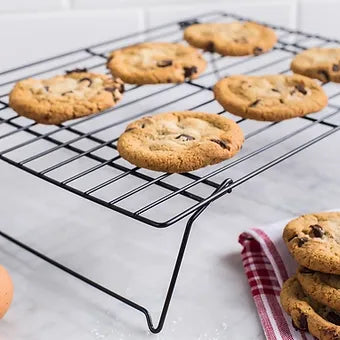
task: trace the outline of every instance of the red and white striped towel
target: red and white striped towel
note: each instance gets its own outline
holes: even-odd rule
[[[295,330],[293,326],[290,318],[281,307],[279,295],[282,284],[287,278],[295,273],[297,266],[290,255],[282,239],[282,232],[284,227],[288,221],[282,221],[280,222],[259,228],[253,228],[241,234],[239,238],[239,241],[243,247],[242,254],[241,253],[244,268],[264,331],[267,340],[271,340],[284,339],[282,340],[315,339],[307,333]]]

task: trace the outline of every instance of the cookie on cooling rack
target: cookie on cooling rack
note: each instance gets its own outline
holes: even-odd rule
[[[304,215],[288,223],[283,232],[283,238],[290,252],[299,264],[312,270],[328,273],[340,275],[340,212],[327,212]]]
[[[44,124],[59,124],[67,120],[85,116],[102,111],[115,105],[122,97],[124,90],[124,83],[118,78],[114,78],[108,75],[93,73],[89,72],[85,69],[76,69],[71,71],[67,71],[65,75],[60,75],[47,79],[40,80],[31,78],[23,80],[18,82],[10,93],[9,102],[11,107],[19,114]]]
[[[113,75],[121,78],[124,82],[132,84],[178,83],[195,78],[205,70],[206,66],[206,62],[199,51],[192,47],[176,43],[148,42],[131,46],[118,50],[112,52],[108,58],[107,66]]]
[[[323,273],[311,270],[305,267],[299,266],[297,273],[297,278],[302,287],[306,294],[310,296],[315,300],[320,303],[331,308],[340,313],[340,276],[338,275]]]
[[[136,166],[153,170],[174,173],[187,172],[220,162],[233,156],[240,150],[244,140],[243,132],[235,122],[220,115],[197,112],[184,111],[182,112],[176,112],[164,113],[153,116],[140,119],[128,125],[125,131],[120,137],[118,141],[118,150],[121,156]]]
[[[253,22],[240,22],[236,21],[231,23],[209,23],[192,25],[185,29],[184,34],[184,39],[193,46],[212,52],[216,52],[222,55],[238,56],[247,55],[258,55],[268,51],[274,46],[277,40],[275,32],[271,29]]]
[[[299,75],[276,75],[256,76],[234,75],[220,80],[214,87],[214,93],[217,100],[226,110],[236,115],[246,118],[268,121],[279,121],[300,116],[319,111],[326,106],[328,100],[326,95],[322,88],[312,79]]]
[[[311,48],[297,55],[293,60],[291,64],[291,68],[293,72],[304,75],[309,77],[318,79],[323,82],[333,81],[334,82],[340,82],[340,48]]]
[[[281,299],[281,303],[286,312],[290,315],[293,320],[293,323],[295,327],[303,331],[307,331],[320,340],[336,340],[340,339],[340,313],[328,307],[317,302],[307,295],[306,294],[295,276],[286,281],[283,286],[280,297]]]

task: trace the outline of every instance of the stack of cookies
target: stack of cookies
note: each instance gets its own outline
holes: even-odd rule
[[[271,50],[277,42],[276,33],[268,27],[252,22],[235,21],[231,23],[216,23],[194,24],[184,30],[183,38],[190,46],[179,43],[161,42],[146,42],[122,48],[111,52],[108,56],[106,65],[111,74],[99,74],[83,69],[75,69],[48,79],[26,79],[18,82],[10,93],[9,104],[19,114],[44,124],[60,124],[68,120],[98,113],[110,109],[123,99],[124,83],[141,85],[191,82],[205,71],[207,64],[200,49],[208,53],[216,53],[231,58],[235,56],[251,56],[256,57]],[[121,156],[134,165],[157,171],[174,172],[183,172],[192,171],[208,165],[215,164],[234,156],[240,149],[244,141],[242,129],[230,119],[212,113],[190,112],[179,108],[174,112],[162,113],[153,117],[145,117],[130,124],[119,138],[117,149]],[[327,105],[328,98],[320,85],[312,77],[324,82],[333,81],[340,81],[340,49],[317,49],[306,50],[293,60],[291,68],[295,74],[282,74],[257,76],[239,75],[232,75],[217,82],[214,87],[214,96],[226,111],[243,118],[267,121],[280,121],[320,111]]]
[[[296,275],[288,279],[284,284],[281,293],[281,302],[283,307],[292,318],[293,324],[297,329],[309,332],[320,340],[340,340],[340,212],[330,212],[302,216],[290,222],[284,229],[283,238],[290,252],[299,265]]]

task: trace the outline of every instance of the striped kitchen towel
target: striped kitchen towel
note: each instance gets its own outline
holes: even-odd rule
[[[282,239],[282,233],[284,227],[289,221],[282,221],[277,223],[258,228],[253,228],[246,231],[240,235],[239,241],[243,247],[241,255],[246,276],[247,276],[251,291],[262,325],[265,335],[268,340],[274,340],[281,339],[285,340],[314,339],[311,335],[294,329],[291,319],[285,312],[281,306],[279,297],[282,284],[287,278],[296,272],[296,265],[289,253]]]

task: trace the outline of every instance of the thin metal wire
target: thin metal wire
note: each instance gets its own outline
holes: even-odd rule
[[[79,195],[85,197],[89,198],[93,201],[99,204],[107,206],[104,201],[102,201],[91,196],[84,195],[83,192],[62,184],[61,182],[52,179],[46,176],[40,174],[36,171],[30,168],[23,165],[19,162],[13,161],[7,157],[0,154],[0,159],[1,159],[11,164],[16,166],[21,169],[35,175],[39,174],[38,176],[52,183],[62,187]],[[135,171],[130,171],[131,169],[121,165],[110,161],[107,165],[114,168],[124,172],[129,172],[135,176],[144,180],[149,181],[153,180],[153,178],[142,173]],[[158,182],[157,185],[172,191],[177,190],[177,187],[163,182]],[[202,201],[202,198],[196,195],[187,192],[183,192],[183,195],[197,201]],[[87,157],[91,159],[102,163],[106,161],[106,160],[98,156],[92,154],[88,154]],[[71,145],[66,145],[65,149],[78,153],[80,153],[84,151]],[[63,144],[57,140],[51,139],[47,136],[46,140],[51,141],[58,145]],[[132,213],[127,212],[124,210],[119,209],[116,211],[124,212],[132,216]],[[32,134],[39,135],[38,132],[30,131]],[[10,124],[15,126],[13,122]],[[143,219],[145,222],[148,221]]]
[[[159,94],[164,92],[168,89],[166,88],[159,91],[150,94],[143,97],[115,107],[86,117],[80,120],[77,120],[67,125],[61,125],[57,128],[44,134],[39,135],[32,139],[19,144],[12,148],[7,149],[2,152],[5,153],[13,151],[19,148],[23,147],[40,140],[49,137],[54,134],[58,133],[64,130],[72,128],[75,126],[79,125],[111,112],[111,111],[119,109],[135,103],[143,99],[143,100]],[[128,120],[125,119],[114,123],[117,124],[121,124]],[[10,119],[6,120],[7,123],[14,119],[20,116],[15,116]],[[95,130],[91,130],[90,134],[96,134]],[[133,118],[137,118],[137,115],[132,117]],[[28,127],[27,129],[28,133],[30,131]],[[177,84],[172,87],[178,86]]]
[[[134,37],[137,35],[142,35],[146,34],[172,26],[178,24],[178,21],[174,21],[163,24],[141,31],[132,33],[118,38],[112,39],[107,40],[103,42],[77,49],[61,54],[51,57],[39,60],[38,61],[23,65],[0,72],[0,75],[4,75],[10,73],[11,73],[33,66],[44,63],[67,56],[89,49],[92,49],[107,45]],[[213,11],[195,16],[200,19],[207,17],[216,15],[217,16],[223,16],[225,13],[221,11]],[[183,20],[184,23],[193,18],[188,18]],[[234,16],[233,14],[228,16]],[[245,20],[244,18],[239,20]]]
[[[223,67],[218,67],[218,62],[224,57],[216,56],[208,59],[213,67],[212,72],[205,73],[196,80],[191,81],[186,84],[198,90],[170,101],[162,105],[113,122],[101,128],[93,128],[85,132],[80,129],[82,124],[103,116],[112,111],[111,109],[68,124],[60,125],[50,132],[40,133],[34,129],[36,122],[20,126],[18,116],[5,119],[0,117],[0,125],[6,125],[15,129],[0,136],[1,141],[14,136],[18,133],[33,136],[33,138],[10,147],[0,152],[0,159],[14,166],[55,185],[96,203],[154,227],[165,228],[190,215],[185,228],[158,323],[154,324],[147,309],[131,300],[124,297],[54,260],[22,242],[1,231],[0,236],[41,258],[47,262],[91,286],[143,313],[150,331],[154,333],[160,332],[163,327],[177,279],[193,222],[209,204],[227,193],[231,193],[233,189],[297,153],[339,131],[340,126],[328,120],[340,114],[340,106],[331,103],[327,106],[334,110],[318,119],[310,116],[300,117],[306,124],[272,141],[201,176],[195,173],[185,173],[175,175],[164,173],[146,175],[141,168],[125,166],[118,163],[121,157],[117,154],[106,159],[93,153],[105,147],[117,153],[115,144],[117,137],[113,136],[108,140],[102,139],[94,135],[113,127],[122,125],[133,119],[175,103],[180,100],[212,90],[211,86],[202,85],[199,81],[214,74],[218,79],[221,74],[238,66],[245,66],[254,57],[246,57]],[[211,178],[224,172],[227,176],[227,170],[255,157],[289,139],[315,126],[322,126],[328,130],[280,155],[275,155],[272,160],[241,176],[235,181],[227,178],[221,183],[216,182]],[[287,51],[289,56],[265,62],[245,73],[254,73],[289,59],[299,51],[307,48],[300,44],[315,38],[321,40],[321,46],[328,42],[340,43],[336,40],[322,38],[317,35],[306,34],[274,25],[267,25],[283,32],[274,51]],[[2,75],[13,73],[24,69],[31,75],[43,74],[76,63],[74,60],[57,66],[47,66],[38,72],[32,72],[31,67],[69,56],[79,52],[87,52],[86,60],[98,57],[105,58],[105,53],[111,43],[123,43],[126,39],[135,37],[133,34],[122,38],[112,40],[33,63],[0,73]],[[146,204],[137,210],[125,209],[117,204],[152,186],[159,186],[170,192]],[[154,208],[179,195],[190,200],[190,205],[175,213],[167,221],[156,221],[154,217],[145,217]],[[130,189],[118,196],[109,200],[100,199],[94,195],[99,190],[130,175],[146,181]],[[106,167],[118,170],[118,174],[85,190],[69,185],[77,180]],[[66,149],[76,154],[73,156],[39,171],[32,168],[30,163],[56,151]],[[82,168],[75,174],[61,181],[53,178],[53,170],[61,169],[69,163],[86,158],[97,163],[86,169]],[[18,161],[11,158],[11,151],[21,151],[22,148],[41,140],[51,143],[55,146]],[[181,29],[200,18],[209,18],[214,15],[216,20],[226,17],[242,20],[249,20],[236,15],[214,12],[179,23]],[[174,23],[170,23],[139,33],[140,35],[166,28],[171,31],[153,35],[150,39],[169,37],[178,33],[178,28],[172,31]],[[157,96],[181,85],[173,85],[118,106],[114,110]],[[274,122],[260,127],[246,134],[247,140],[269,131],[280,123]],[[188,191],[200,184],[205,184],[214,189],[209,195],[205,196]],[[176,185],[166,182],[173,176],[181,176],[191,181],[184,185]],[[90,141],[96,145],[85,150],[72,144],[84,140]],[[67,141],[60,140],[53,135],[64,131],[76,136]],[[212,103],[214,99],[209,99],[190,107],[191,111]],[[283,42],[282,38],[291,36],[301,38],[292,43]],[[8,104],[0,100],[4,107],[0,108],[2,112],[8,109]],[[126,91],[132,93],[140,86],[135,86]],[[237,124],[245,124],[248,120],[238,119]],[[340,91],[328,97],[332,99],[339,96]],[[17,80],[11,80],[2,84],[10,84]],[[259,56],[256,61],[267,60]],[[217,114],[226,114],[223,109]],[[285,73],[290,70],[286,69],[279,73]],[[101,63],[91,68],[105,65]],[[102,51],[94,51],[100,47]],[[167,203],[170,211],[170,202]]]
[[[177,222],[181,219],[189,215],[201,207],[204,203],[213,201],[232,191],[232,189],[242,184],[248,180],[258,175],[288,158],[293,156],[298,153],[312,145],[326,138],[340,130],[340,126],[336,127],[302,144],[290,151],[278,157],[262,166],[233,182],[234,183],[222,190],[218,194],[214,194],[209,197],[203,201],[195,205],[188,209],[182,214],[176,216],[164,223],[162,226],[165,227],[172,224]]]
[[[190,179],[189,183],[178,187],[164,182],[172,174],[163,174],[155,176],[146,175],[136,167],[129,168],[118,163],[120,156],[116,155],[106,160],[92,153],[108,146],[116,152],[116,143],[118,136],[105,141],[95,136],[99,133],[149,113],[183,100],[207,90],[211,91],[212,87],[203,85],[199,81],[214,74],[219,77],[221,73],[246,64],[255,57],[246,57],[221,67],[216,63],[224,57],[211,55],[210,61],[213,65],[213,70],[202,75],[196,80],[188,82],[188,85],[197,87],[198,90],[167,102],[159,106],[125,118],[109,123],[104,126],[84,132],[77,126],[113,111],[109,110],[68,124],[62,125],[51,131],[41,134],[31,129],[35,123],[24,126],[14,123],[15,117],[5,120],[0,118],[0,124],[7,124],[17,129],[0,136],[0,139],[12,136],[16,133],[26,133],[33,134],[33,138],[3,150],[0,154],[6,159],[10,153],[40,140],[45,140],[54,144],[54,146],[34,154],[17,162],[24,170],[29,164],[58,150],[67,149],[76,153],[75,155],[34,173],[41,178],[47,179],[50,173],[84,157],[97,161],[97,163],[89,168],[83,169],[59,182],[58,185],[70,190],[69,184],[106,166],[112,167],[123,172],[95,185],[80,193],[82,196],[92,200],[95,192],[130,175],[138,177],[147,181],[108,201],[98,200],[102,204],[108,206],[114,210],[119,210],[139,220],[143,220],[142,214],[164,202],[178,195],[182,195],[201,203],[207,198],[186,191],[201,183],[217,188],[220,184],[210,179],[214,176],[258,155],[267,150],[317,124],[331,127],[335,125],[324,121],[339,112],[338,108],[322,119],[309,119],[310,123],[302,128],[291,132],[284,136],[269,143],[265,146],[253,151],[214,170],[203,176],[190,173],[186,173],[178,175]],[[122,208],[118,209],[117,204],[135,194],[152,186],[159,185],[171,191],[131,213]],[[299,35],[295,42],[289,43],[283,40],[293,34],[291,30],[281,29],[284,33],[280,36],[278,45],[274,47],[276,51],[287,51],[291,55],[297,53],[286,48],[293,47],[302,50],[306,48],[301,44],[308,42],[314,35]],[[176,84],[156,91],[117,106],[114,110],[118,111],[122,108],[156,96],[181,85]],[[244,73],[253,73],[277,65],[292,58],[288,55],[267,61],[258,66],[249,69]],[[254,137],[277,125],[279,123],[271,123],[247,134],[246,139]],[[60,141],[52,136],[61,131],[67,131],[77,136],[65,141]],[[97,145],[85,150],[74,146],[74,143],[87,139]],[[177,34],[179,29],[174,30],[170,25],[168,30],[160,34],[154,34],[150,39],[156,37],[162,38]],[[90,48],[82,50],[89,54],[86,59],[98,57],[105,58],[104,52],[97,52]],[[40,70],[41,74],[77,62],[73,60],[58,66],[50,67],[45,70]],[[191,107],[191,110],[213,103],[214,99],[210,99]],[[255,58],[259,61],[271,54],[268,53]],[[187,208],[176,216],[184,216]],[[322,40],[318,46],[324,45],[328,41]],[[241,124],[247,120],[241,119],[237,122]],[[169,223],[167,221],[158,225],[162,226]],[[139,87],[134,87],[127,91],[133,91]],[[225,114],[224,109],[217,114]],[[331,98],[340,94],[340,92],[335,94]],[[120,42],[124,46],[124,39]],[[100,46],[105,47],[105,43]]]
[[[327,115],[321,119],[317,120],[314,120],[309,124],[299,129],[295,130],[288,134],[271,142],[260,148],[218,169],[202,177],[198,180],[184,186],[178,190],[162,197],[154,201],[134,212],[137,216],[160,204],[170,199],[175,196],[183,190],[187,190],[189,189],[204,179],[207,179],[235,166],[246,160],[247,160],[287,140],[297,135],[323,121],[334,116],[340,112],[340,110],[336,110],[336,111],[332,113]],[[273,123],[261,129],[261,132],[276,125],[278,123]],[[251,133],[245,137],[246,140],[257,134],[255,133]]]
[[[0,139],[3,139],[11,136],[19,132],[25,131],[29,128],[36,126],[38,124],[35,122],[32,123],[26,126],[23,126],[17,129],[11,131],[0,136]]]
[[[0,86],[3,86],[15,83],[21,80],[25,79],[29,77],[34,77],[47,73],[57,70],[63,69],[68,66],[82,62],[90,59],[93,58],[93,55],[87,55],[86,57],[80,58],[74,61],[72,61],[59,65],[50,68],[45,70],[29,74],[28,76],[20,77],[0,84]],[[93,65],[91,68],[102,66],[105,63],[99,63],[101,64]],[[1,97],[3,96],[2,94]]]

